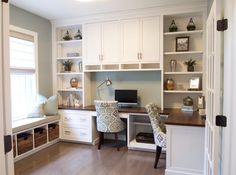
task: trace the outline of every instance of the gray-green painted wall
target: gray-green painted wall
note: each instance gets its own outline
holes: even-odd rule
[[[161,106],[161,72],[159,71],[143,72],[139,71],[141,72],[121,72],[99,73],[92,73],[91,76],[91,83],[92,87],[91,91],[92,99],[99,99],[99,97],[98,93],[99,93],[102,100],[114,100],[114,89],[137,89],[138,91],[138,95],[140,99],[140,106],[144,106],[150,102],[155,102]],[[107,87],[105,84],[99,88],[97,90],[97,87],[100,83],[106,79],[107,76],[112,81],[112,85]]]
[[[51,25],[50,21],[46,19],[16,7],[12,5],[10,5],[10,24],[13,25],[33,31],[38,33],[38,62],[39,84],[39,93],[45,96],[51,96],[53,92],[52,87],[52,52],[51,29]]]
[[[207,7],[208,11],[208,15],[209,14],[212,4],[214,0],[208,0]]]

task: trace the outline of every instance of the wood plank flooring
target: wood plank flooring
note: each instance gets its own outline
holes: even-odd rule
[[[165,165],[165,159],[160,159],[158,164],[158,168],[156,169],[153,168],[155,153],[136,151],[127,150],[127,147],[122,147],[119,152],[115,148],[102,145],[101,150],[97,150],[97,146],[78,144],[72,143],[60,142],[35,154],[19,161],[15,163],[15,175],[164,175]]]

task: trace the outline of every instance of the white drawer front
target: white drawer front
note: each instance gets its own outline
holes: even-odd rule
[[[77,141],[86,142],[92,142],[91,131],[88,129],[76,128],[62,127],[62,139],[69,140]]]
[[[87,128],[91,126],[91,119],[92,117],[83,113],[64,113],[62,116],[62,122],[63,126],[70,127],[68,126],[74,127]]]

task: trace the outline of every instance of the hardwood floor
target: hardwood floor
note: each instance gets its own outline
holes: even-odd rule
[[[101,150],[97,150],[97,146],[86,145],[71,143],[60,142],[31,156],[30,156],[15,163],[15,175],[155,175],[164,175],[165,165],[165,159],[160,159],[157,170],[153,168],[155,153],[135,151],[129,151],[126,147],[122,147],[119,152],[114,148],[106,146],[102,146]]]

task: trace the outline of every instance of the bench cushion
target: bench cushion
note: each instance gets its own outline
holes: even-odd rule
[[[37,118],[27,118],[16,121],[15,120],[12,124],[13,133],[19,132],[25,130],[33,128],[43,124],[48,123],[59,120],[60,118],[59,114],[54,116],[48,116]]]

